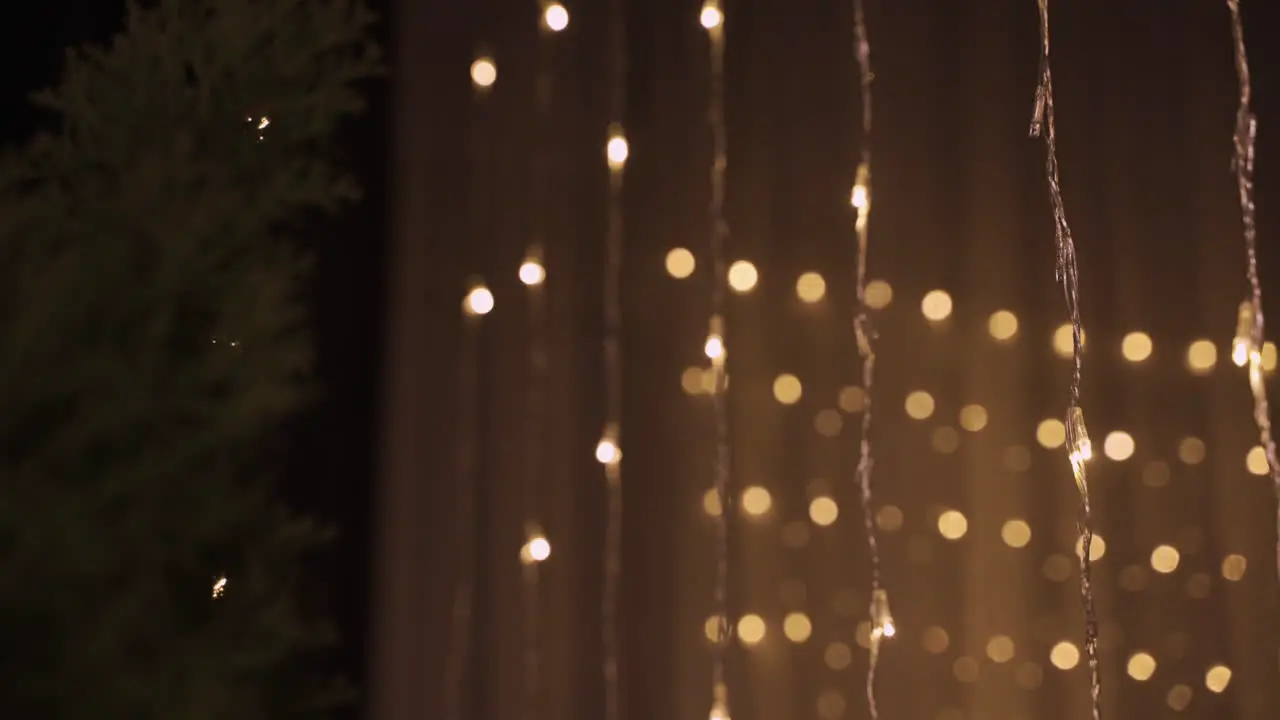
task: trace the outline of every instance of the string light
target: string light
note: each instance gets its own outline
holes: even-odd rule
[[[857,247],[856,286],[857,307],[854,322],[857,347],[862,363],[863,406],[859,462],[856,471],[869,558],[871,597],[868,611],[870,624],[869,657],[866,674],[865,690],[869,716],[874,720],[878,717],[875,683],[882,641],[897,634],[887,592],[881,585],[879,553],[872,497],[872,471],[874,463],[871,441],[872,419],[872,392],[876,359],[875,348],[876,332],[872,325],[867,300],[867,261],[872,193],[871,183],[872,81],[874,76],[870,61],[870,46],[863,0],[854,0],[855,57],[859,67],[859,81],[862,116],[861,158],[850,200],[856,214],[855,227]]]
[[[1085,465],[1092,456],[1092,448],[1087,432],[1080,400],[1082,365],[1083,335],[1079,306],[1078,273],[1074,242],[1066,217],[1060,186],[1056,146],[1054,103],[1050,58],[1049,0],[1039,0],[1040,55],[1039,76],[1029,135],[1044,138],[1046,146],[1046,175],[1052,202],[1055,224],[1056,261],[1055,276],[1061,284],[1072,327],[1073,366],[1065,431],[1069,460],[1080,497],[1077,525],[1082,549],[1080,556],[1080,589],[1085,619],[1085,646],[1090,672],[1091,707],[1094,720],[1101,719],[1101,684],[1098,663],[1098,625],[1091,581],[1093,535],[1091,502]]]
[[[710,174],[710,251],[712,259],[711,286],[711,315],[704,351],[711,363],[713,376],[712,395],[716,437],[716,454],[714,464],[714,484],[721,511],[716,518],[716,571],[714,589],[715,612],[719,622],[712,669],[713,700],[709,716],[711,720],[729,720],[730,714],[725,667],[731,627],[728,618],[728,537],[730,461],[727,408],[727,350],[724,337],[724,303],[728,273],[725,246],[729,235],[724,206],[727,163],[727,128],[724,115],[724,60],[725,48],[724,15],[717,0],[705,0],[700,13],[700,23],[708,32],[710,53],[709,121],[712,143],[712,162]]]
[[[605,150],[609,176],[609,185],[603,290],[605,337],[604,343],[606,420],[595,457],[604,465],[607,499],[601,617],[605,720],[620,719],[618,625],[617,612],[621,573],[623,502],[620,437],[622,417],[621,315],[621,281],[623,257],[624,219],[622,207],[625,165],[630,153],[623,126],[625,110],[626,42],[624,6],[622,0],[611,0],[610,5],[610,125]]]
[[[470,69],[470,75],[473,83],[473,87],[477,90],[486,90],[493,86],[497,78],[497,67],[495,62],[491,57],[483,56],[473,62]]]
[[[1239,102],[1234,137],[1234,167],[1241,211],[1244,242],[1246,251],[1246,271],[1251,295],[1240,305],[1233,354],[1236,365],[1248,365],[1248,377],[1254,405],[1254,417],[1276,495],[1280,498],[1280,465],[1272,432],[1268,399],[1265,385],[1262,353],[1265,324],[1262,303],[1262,292],[1257,263],[1256,220],[1253,181],[1256,133],[1256,118],[1251,109],[1251,79],[1238,0],[1226,0],[1231,17],[1235,65],[1239,83]],[[1277,532],[1276,547],[1280,552],[1280,505],[1276,517]],[[1280,556],[1277,557],[1277,573],[1280,574]]]
[[[224,595],[228,580],[225,576],[220,576],[213,582],[211,593],[211,597],[214,599],[220,598]]]

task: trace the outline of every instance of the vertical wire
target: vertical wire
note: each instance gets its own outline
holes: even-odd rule
[[[1251,108],[1251,78],[1238,0],[1226,0],[1231,16],[1235,66],[1239,84],[1239,103],[1234,134],[1234,155],[1233,166],[1238,190],[1246,255],[1246,272],[1251,294],[1245,302],[1249,312],[1245,326],[1246,336],[1237,340],[1246,340],[1250,383],[1254,404],[1254,416],[1276,494],[1280,500],[1280,465],[1272,430],[1261,355],[1265,326],[1262,302],[1262,291],[1257,264],[1256,222],[1253,180],[1257,123]],[[1277,534],[1277,573],[1280,577],[1280,504],[1276,516]]]
[[[606,154],[610,168],[603,293],[605,330],[604,351],[606,387],[606,423],[604,435],[620,446],[622,439],[621,279],[624,235],[623,196],[625,157],[610,157],[611,145],[619,138],[625,144],[623,129],[625,109],[626,44],[624,0],[611,0],[609,49],[611,60],[609,70],[610,94],[609,109],[611,125]],[[621,471],[621,449],[612,460],[604,464],[607,489],[607,510],[604,553],[604,581],[601,610],[605,720],[620,720],[618,621],[617,613],[622,553],[623,494]]]
[[[855,336],[862,365],[862,382],[865,398],[861,427],[860,453],[856,472],[864,523],[870,569],[869,634],[869,655],[865,683],[865,691],[869,717],[874,720],[879,717],[875,686],[881,640],[894,634],[887,596],[881,584],[880,557],[873,515],[872,488],[872,471],[874,464],[871,441],[874,373],[876,361],[875,342],[877,335],[872,323],[866,301],[866,284],[871,198],[872,83],[874,76],[870,59],[870,46],[863,0],[853,0],[855,52],[858,67],[861,108],[861,161],[858,168],[853,201],[857,213],[855,226],[857,243]]]
[[[729,556],[728,524],[731,511],[729,494],[730,472],[730,456],[727,399],[727,372],[723,366],[727,353],[724,348],[723,332],[727,275],[726,248],[729,232],[725,211],[727,160],[727,130],[724,105],[724,88],[725,18],[721,12],[718,22],[708,29],[710,44],[709,122],[712,142],[713,159],[710,171],[710,250],[712,258],[711,297],[711,318],[712,334],[722,337],[719,359],[711,358],[716,366],[713,400],[716,452],[714,463],[714,480],[721,511],[717,518],[716,563],[714,598],[719,628],[713,663],[713,689],[727,711],[726,676],[726,658],[731,631],[728,615],[728,590]]]
[[[1094,720],[1101,719],[1101,685],[1098,660],[1098,624],[1091,578],[1092,571],[1091,548],[1093,540],[1092,508],[1085,466],[1092,453],[1080,405],[1082,366],[1083,334],[1079,305],[1078,272],[1075,245],[1067,220],[1060,188],[1050,55],[1049,0],[1038,0],[1040,36],[1039,82],[1036,91],[1030,133],[1032,137],[1043,137],[1046,145],[1046,175],[1054,214],[1056,255],[1055,278],[1061,284],[1073,331],[1073,362],[1066,419],[1067,449],[1080,496],[1077,526],[1080,542],[1080,590],[1085,622],[1085,647],[1090,673],[1091,707]]]

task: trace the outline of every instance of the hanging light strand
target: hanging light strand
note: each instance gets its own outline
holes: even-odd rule
[[[605,329],[604,350],[606,392],[606,419],[601,442],[613,442],[614,452],[604,463],[607,499],[601,618],[605,720],[620,720],[618,623],[617,610],[622,558],[623,492],[621,470],[622,376],[621,343],[621,286],[624,234],[623,195],[625,165],[629,155],[629,147],[624,130],[626,62],[624,0],[612,0],[609,4],[610,20],[610,127],[605,149],[609,180],[603,297]]]
[[[709,35],[709,121],[712,144],[712,162],[710,170],[710,195],[711,313],[704,351],[710,361],[714,378],[712,399],[715,429],[714,484],[721,510],[716,519],[714,601],[718,627],[712,670],[713,697],[710,720],[729,720],[729,701],[726,682],[726,659],[731,633],[727,603],[729,563],[728,519],[730,515],[730,457],[727,400],[727,355],[724,312],[727,277],[726,247],[729,231],[725,213],[727,158],[727,130],[724,105],[725,16],[719,0],[705,0],[700,13],[700,23]]]
[[[1254,404],[1254,416],[1276,494],[1280,498],[1280,465],[1272,432],[1262,359],[1265,326],[1262,302],[1262,292],[1257,263],[1256,221],[1253,179],[1257,122],[1251,107],[1252,86],[1239,0],[1226,0],[1231,16],[1235,66],[1239,84],[1239,102],[1234,133],[1234,155],[1233,164],[1240,202],[1250,296],[1240,305],[1234,353],[1247,361],[1249,381]],[[1280,552],[1280,506],[1277,510],[1277,551]],[[1280,554],[1276,571],[1280,575]]]
[[[1080,590],[1085,621],[1085,647],[1090,673],[1091,707],[1094,720],[1101,719],[1101,685],[1098,661],[1098,624],[1091,578],[1092,567],[1091,550],[1093,535],[1091,502],[1085,464],[1093,456],[1081,406],[1082,347],[1083,333],[1079,305],[1078,272],[1074,241],[1066,217],[1059,179],[1052,79],[1050,61],[1050,36],[1048,0],[1039,0],[1039,22],[1041,42],[1038,83],[1030,128],[1031,137],[1043,137],[1046,145],[1046,174],[1054,216],[1056,253],[1055,278],[1061,284],[1072,327],[1073,359],[1068,408],[1065,425],[1068,455],[1080,497],[1077,525],[1080,542]]]
[[[882,587],[879,550],[873,515],[872,472],[874,463],[871,440],[872,424],[872,392],[876,359],[875,346],[876,335],[866,301],[867,262],[872,191],[871,182],[872,84],[874,76],[870,60],[870,45],[863,0],[853,0],[855,57],[858,66],[861,108],[861,160],[857,170],[851,201],[856,213],[855,225],[857,246],[855,335],[862,366],[862,382],[865,400],[862,417],[859,461],[856,469],[870,566],[869,639],[869,658],[866,674],[865,690],[869,716],[873,720],[879,717],[875,684],[882,640],[893,637],[896,631],[886,590]]]

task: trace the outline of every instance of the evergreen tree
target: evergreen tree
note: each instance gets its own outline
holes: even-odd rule
[[[361,109],[357,84],[377,71],[368,14],[356,0],[160,0],[129,6],[124,29],[108,46],[71,52],[60,83],[37,98],[59,123],[55,131],[0,159],[0,718],[63,720],[278,720],[320,711],[327,687],[308,684],[306,655],[326,638],[299,595],[300,558],[317,540],[315,528],[283,511],[273,494],[278,431],[307,398],[310,344],[301,296],[307,263],[299,235],[304,220],[353,198],[352,188],[331,163],[331,140],[340,121]],[[211,597],[215,579],[226,573],[222,597]]]

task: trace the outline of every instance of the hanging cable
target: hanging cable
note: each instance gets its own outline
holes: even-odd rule
[[[1031,138],[1042,137],[1046,145],[1046,174],[1054,214],[1056,255],[1055,278],[1061,284],[1072,327],[1073,363],[1065,427],[1068,455],[1080,498],[1077,525],[1080,542],[1080,590],[1085,620],[1085,647],[1090,673],[1092,718],[1101,719],[1101,685],[1098,661],[1098,623],[1091,580],[1093,531],[1091,502],[1085,464],[1092,458],[1092,449],[1085,425],[1081,401],[1083,334],[1079,304],[1078,275],[1075,245],[1066,217],[1059,179],[1052,79],[1050,61],[1049,0],[1038,0],[1041,43],[1039,65],[1039,76],[1030,128]]]
[[[873,513],[872,482],[873,457],[871,441],[874,373],[876,360],[875,345],[877,334],[872,324],[866,299],[867,260],[872,192],[871,181],[872,93],[873,73],[870,60],[870,46],[863,0],[853,0],[854,18],[855,55],[858,66],[862,116],[861,161],[857,169],[851,202],[856,212],[855,224],[857,249],[856,284],[857,307],[854,322],[856,341],[862,364],[862,382],[864,393],[859,462],[856,471],[864,522],[870,570],[869,637],[869,655],[865,685],[869,716],[873,720],[879,717],[875,689],[881,642],[896,633],[887,593],[881,583],[879,551]]]

